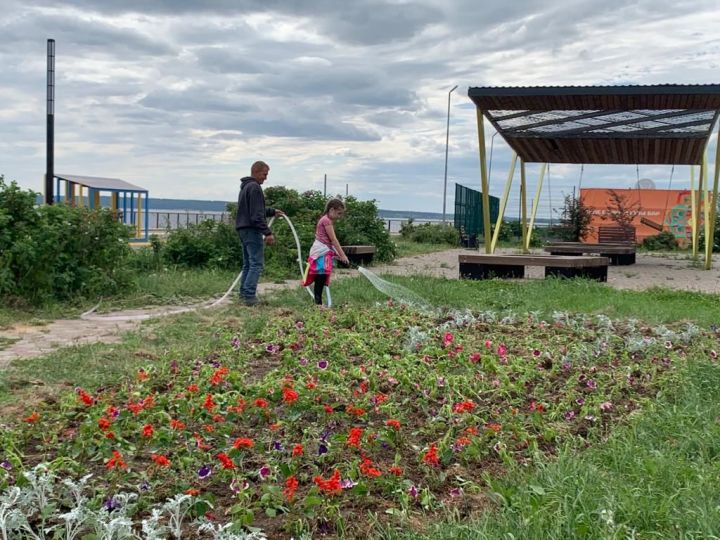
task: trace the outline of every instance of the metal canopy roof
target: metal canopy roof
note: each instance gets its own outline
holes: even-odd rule
[[[700,164],[709,137],[720,112],[720,85],[658,85],[650,86],[534,87],[491,87],[469,88],[468,96],[521,158],[527,162],[626,164]]]
[[[94,189],[112,191],[141,192],[147,193],[148,190],[130,183],[124,180],[112,178],[97,177],[63,174],[56,174],[55,178],[79,184]]]

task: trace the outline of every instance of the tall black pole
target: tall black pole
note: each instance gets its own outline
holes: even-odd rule
[[[445,169],[444,178],[443,203],[443,207],[442,220],[444,224],[446,221],[446,205],[447,183],[447,172],[448,158],[449,136],[450,111],[451,95],[453,91],[457,89],[458,85],[455,85],[448,93],[447,125],[446,130]]]
[[[54,201],[54,112],[55,90],[55,39],[47,39],[47,112],[46,135],[46,164],[45,187],[45,203],[51,205]]]

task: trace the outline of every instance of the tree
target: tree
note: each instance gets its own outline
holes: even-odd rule
[[[560,226],[558,231],[566,241],[581,241],[591,232],[592,228],[590,225],[592,218],[592,213],[590,208],[585,205],[581,198],[577,197],[573,194],[569,194],[565,196],[562,209],[560,215]]]
[[[639,201],[629,202],[628,197],[614,190],[610,189],[608,193],[610,197],[610,202],[607,208],[609,214],[601,216],[603,220],[609,220],[614,222],[628,234],[634,229],[633,222],[636,216],[640,213],[642,209]]]

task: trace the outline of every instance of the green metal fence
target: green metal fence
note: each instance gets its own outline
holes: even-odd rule
[[[467,247],[477,247],[478,243],[478,238],[484,235],[483,213],[481,192],[456,183],[455,198],[454,225],[459,232],[461,237],[461,243]],[[494,225],[499,213],[499,198],[491,196],[489,197],[490,209],[490,223]]]

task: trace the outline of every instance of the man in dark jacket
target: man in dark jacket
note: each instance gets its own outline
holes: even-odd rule
[[[251,166],[251,176],[242,178],[238,201],[238,208],[236,222],[236,229],[241,240],[243,251],[243,265],[240,286],[240,298],[247,305],[254,305],[259,302],[256,295],[258,280],[264,268],[264,243],[271,245],[275,243],[275,238],[267,223],[266,218],[285,215],[280,209],[266,208],[264,196],[261,186],[267,178],[269,171],[269,167],[265,162],[257,161]]]

